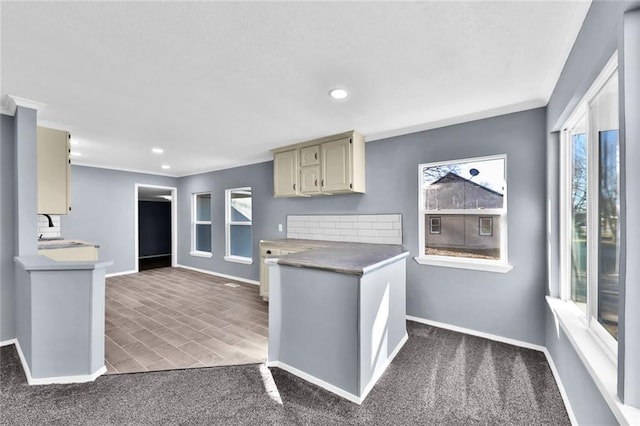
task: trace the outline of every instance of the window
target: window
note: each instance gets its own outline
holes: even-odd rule
[[[225,260],[250,264],[252,263],[252,192],[250,186],[245,188],[227,189],[225,194],[226,198],[226,253]]]
[[[620,242],[618,223],[620,207],[620,174],[618,128],[618,76],[616,67],[617,61],[611,61],[594,84],[564,127],[561,137],[562,149],[562,183],[561,194],[562,222],[561,261],[564,300],[571,300],[578,309],[590,328],[613,353],[617,353]]]
[[[211,229],[211,193],[197,193],[193,194],[192,213],[192,241],[190,254],[194,256],[211,257],[212,236]]]
[[[439,217],[431,217],[429,218],[430,222],[430,233],[433,234],[440,234],[441,230],[441,218]]]
[[[480,217],[479,220],[479,235],[482,236],[493,236],[493,218],[491,217]]]
[[[507,261],[506,239],[507,212],[505,172],[506,168],[506,155],[493,156],[425,164],[419,165],[419,226],[420,254],[416,259],[418,263],[462,268],[506,272],[511,269]]]

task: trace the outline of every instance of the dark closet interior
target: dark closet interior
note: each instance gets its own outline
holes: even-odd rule
[[[165,201],[138,201],[138,208],[139,252],[138,265],[140,271],[154,268],[165,267],[170,267],[172,262],[171,255],[171,202]]]

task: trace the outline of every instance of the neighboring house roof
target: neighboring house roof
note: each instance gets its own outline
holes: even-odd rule
[[[462,181],[473,185],[484,190],[499,196],[503,198],[503,194],[500,193],[485,186],[479,184],[471,180],[465,178],[457,174],[452,172],[448,172],[448,173],[435,181],[431,185],[435,184],[440,183],[444,184],[454,182],[458,182]]]

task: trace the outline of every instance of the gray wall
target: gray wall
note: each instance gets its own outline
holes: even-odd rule
[[[580,32],[555,88],[547,108],[547,191],[550,213],[548,249],[549,253],[549,283],[548,294],[558,297],[560,289],[558,268],[559,260],[559,139],[557,131],[579,102],[611,56],[621,43],[623,13],[633,5],[637,2],[593,2]],[[579,423],[584,424],[615,424],[616,422],[604,400],[588,373],[582,365],[573,348],[562,332],[557,334],[552,313],[547,309],[545,343],[555,363]],[[620,326],[622,332],[624,325]]]
[[[176,186],[176,178],[73,165],[71,172],[71,199],[72,213],[61,217],[61,232],[63,237],[79,239],[99,244],[99,260],[110,260],[115,263],[107,269],[107,273],[125,272],[135,270],[134,254],[135,250],[135,183],[164,186]]]
[[[401,213],[403,217],[403,244],[413,257],[418,254],[418,164],[437,161],[507,153],[509,260],[515,269],[505,274],[420,265],[411,259],[407,262],[407,314],[536,344],[544,344],[545,249],[544,233],[545,215],[545,109],[537,109],[368,143],[366,147],[366,194],[341,195],[307,198],[273,199],[273,165],[269,162],[186,177],[179,179],[179,264],[255,280],[259,280],[258,243],[260,239],[285,238],[285,232],[277,232],[278,224],[286,225],[287,214],[368,214]],[[224,261],[224,189],[249,186],[253,189],[253,246],[254,264],[249,266]],[[190,257],[190,222],[189,217],[191,192],[212,191],[213,259]]]
[[[14,229],[15,223],[13,206],[15,197],[14,175],[15,171],[14,164],[15,153],[14,122],[14,117],[4,115],[0,115],[0,236],[0,342],[15,338],[15,323],[14,312],[15,288],[14,265],[13,258],[15,251]]]
[[[556,368],[560,373],[563,385],[567,394],[578,425],[616,425],[618,422],[592,380],[590,375],[568,339],[563,329],[555,320],[553,315],[547,305],[546,310],[546,321],[547,349],[552,356]]]

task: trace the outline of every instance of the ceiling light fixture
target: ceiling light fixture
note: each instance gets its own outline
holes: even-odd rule
[[[349,92],[345,89],[341,88],[335,88],[329,91],[329,96],[334,99],[337,100],[341,100],[345,99],[349,96]]]
[[[161,168],[166,170],[170,169],[170,165],[164,164],[161,167]]]
[[[82,153],[74,151],[71,151],[70,154],[71,156],[78,157],[82,156]]]
[[[156,154],[161,154],[165,151],[163,149],[158,147],[154,147],[153,149],[152,147],[152,152]]]

